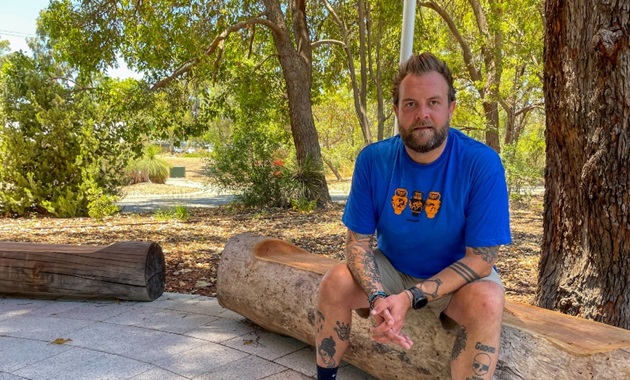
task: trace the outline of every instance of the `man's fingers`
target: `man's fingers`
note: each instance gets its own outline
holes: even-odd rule
[[[385,343],[393,343],[398,345],[407,350],[408,350],[413,346],[413,342],[410,338],[403,334],[396,333],[391,329],[384,333],[385,334],[380,334],[372,335],[371,339],[378,342]]]

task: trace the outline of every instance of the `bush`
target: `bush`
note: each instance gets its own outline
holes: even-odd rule
[[[132,162],[127,169],[131,184],[145,182],[150,182],[158,184],[164,184],[169,176],[170,165],[165,161],[156,156],[161,152],[161,148],[156,145],[148,145],[145,149],[142,157]]]
[[[107,109],[102,107],[90,92],[78,92],[57,80],[60,68],[47,61],[47,57],[31,58],[20,53],[14,53],[7,58],[0,74],[0,213],[13,216],[24,216],[32,213],[49,214],[59,217],[69,217],[91,215],[105,215],[113,211],[119,188],[123,181],[123,171],[128,155],[124,141],[119,134],[121,129],[108,115]]]
[[[291,207],[290,193],[294,183],[283,157],[287,146],[288,134],[282,130],[271,126],[267,128],[247,126],[234,128],[231,139],[215,145],[204,171],[211,182],[223,189],[237,192],[236,201],[247,207]]]

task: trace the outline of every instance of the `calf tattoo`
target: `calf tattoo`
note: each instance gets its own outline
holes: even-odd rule
[[[315,324],[316,328],[316,333],[318,333],[323,329],[325,320],[324,314],[319,310],[317,310],[316,313],[316,320]]]
[[[494,353],[496,352],[496,348],[491,346],[484,345],[480,342],[477,342],[475,346],[476,349],[482,351],[489,353]]]
[[[334,356],[336,352],[336,344],[332,336],[322,339],[321,343],[318,345],[317,350],[321,359],[324,364],[326,368],[333,368],[337,366],[335,359],[334,361]]]
[[[465,327],[461,326],[460,328],[453,347],[452,356],[452,360],[456,360],[459,356],[460,354],[465,348],[467,340],[467,331]]]
[[[480,353],[475,356],[473,363],[473,373],[481,378],[488,373],[491,365],[491,359],[489,355],[484,353]],[[473,377],[474,380],[477,377]]]
[[[350,335],[351,328],[349,323],[345,323],[338,321],[336,323],[336,327],[334,327],[334,330],[342,341],[345,341],[349,339]]]

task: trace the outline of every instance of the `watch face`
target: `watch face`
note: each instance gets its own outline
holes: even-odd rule
[[[421,298],[415,298],[414,301],[414,309],[419,309],[423,307],[427,304],[428,301],[427,298],[422,295]]]
[[[411,292],[413,296],[413,309],[419,309],[425,306],[428,302],[428,301],[423,292],[419,289],[415,287],[413,287],[409,289]]]

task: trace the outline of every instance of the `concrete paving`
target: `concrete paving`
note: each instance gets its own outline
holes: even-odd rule
[[[250,379],[291,380],[311,379],[316,377],[315,352],[311,346],[292,338],[268,332],[239,315],[220,306],[216,298],[167,292],[153,302],[123,302],[99,300],[35,299],[0,295],[0,380],[62,380],[131,379],[136,380],[231,379],[246,380]],[[344,362],[339,371],[339,378],[344,380],[373,379],[370,375]]]

